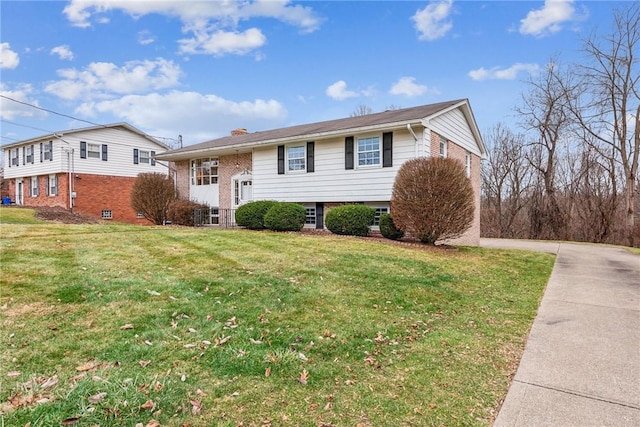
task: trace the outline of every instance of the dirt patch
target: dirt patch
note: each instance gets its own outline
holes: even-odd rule
[[[61,207],[37,207],[35,217],[45,221],[50,221],[67,224],[95,224],[99,223],[99,220],[94,218],[71,212]]]

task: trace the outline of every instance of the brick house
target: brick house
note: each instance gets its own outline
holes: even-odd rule
[[[139,224],[150,223],[131,208],[130,193],[137,174],[144,172],[168,173],[168,168],[155,161],[154,156],[156,152],[165,151],[168,147],[127,123],[117,123],[109,125],[67,130],[9,144],[2,147],[4,160],[4,179],[9,182],[8,196],[16,205],[37,207],[41,206],[66,208],[74,212],[97,218]]]
[[[398,169],[405,161],[415,157],[444,156],[459,159],[465,167],[475,193],[476,209],[473,227],[454,244],[479,245],[480,227],[480,164],[486,150],[467,99],[451,101],[360,116],[252,133],[238,128],[229,136],[174,150],[157,153],[156,158],[173,162],[177,171],[178,197],[203,203],[212,207],[212,223],[219,221],[223,212],[232,211],[240,205],[252,200],[274,200],[302,203],[307,209],[307,227],[324,228],[325,213],[331,208],[346,203],[362,203],[376,208],[377,216],[389,211],[392,188]]]

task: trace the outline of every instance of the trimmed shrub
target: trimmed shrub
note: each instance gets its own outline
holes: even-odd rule
[[[369,232],[369,227],[373,224],[375,217],[375,209],[364,205],[344,205],[331,209],[326,216],[326,227],[334,234],[361,236],[367,236]]]
[[[306,218],[306,209],[302,205],[295,203],[278,202],[268,209],[264,217],[264,224],[266,228],[276,231],[300,231],[304,226]]]
[[[176,197],[173,180],[165,174],[159,173],[140,173],[135,180],[131,193],[131,205],[134,210],[143,214],[145,218],[157,225],[165,224],[167,218],[167,211],[170,204]]]
[[[176,200],[170,204],[167,213],[167,219],[173,223],[171,224],[190,226],[194,226],[194,211],[197,209],[208,209],[208,206],[203,204],[188,200]]]
[[[237,226],[245,227],[249,229],[265,229],[264,220],[265,215],[270,208],[278,202],[267,200],[261,200],[259,201],[253,201],[240,206],[235,210],[235,218]]]
[[[435,157],[437,158],[418,158],[407,161],[401,167],[396,177],[392,191],[391,208],[395,225],[400,229],[415,235],[422,243],[433,244],[439,240],[456,238],[463,234],[472,224],[474,215],[474,194],[470,179],[466,177],[465,168],[459,160]]]
[[[394,223],[391,215],[387,213],[380,215],[379,221],[379,225],[380,231],[383,237],[393,240],[397,240],[401,239],[404,235],[404,231],[397,228]]]

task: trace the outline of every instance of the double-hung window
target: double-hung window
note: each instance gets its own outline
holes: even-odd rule
[[[291,172],[306,171],[306,160],[305,145],[299,145],[297,146],[291,146],[287,147],[287,171]]]
[[[38,186],[39,181],[37,176],[35,176],[30,178],[30,188],[29,192],[31,197],[37,197],[39,194],[39,184]]]
[[[48,176],[47,181],[47,195],[50,196],[56,196],[58,193],[58,179],[57,175],[53,174],[52,174]]]
[[[11,158],[11,165],[15,166],[19,166],[19,149],[16,149],[13,156]],[[10,152],[11,154],[11,149]]]
[[[441,157],[447,157],[447,141],[445,138],[441,137],[440,136],[440,140],[439,153]]]
[[[43,160],[47,160],[51,161],[53,158],[53,145],[51,140],[47,143],[41,144],[42,148],[42,157],[41,161]]]
[[[101,148],[100,144],[87,143],[87,157],[90,158],[95,158],[100,159],[101,157]]]
[[[145,150],[140,150],[139,153],[139,162],[142,163],[149,164],[150,162],[150,152]]]
[[[381,151],[380,138],[377,136],[371,136],[373,137],[358,138],[357,143],[357,156],[358,166],[362,167],[371,166],[379,166],[381,158]]]
[[[25,147],[26,152],[26,156],[25,163],[34,163],[34,146],[32,145]]]

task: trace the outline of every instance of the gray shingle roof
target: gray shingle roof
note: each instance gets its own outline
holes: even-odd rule
[[[275,140],[344,131],[372,126],[415,121],[426,118],[461,102],[467,101],[464,99],[448,101],[415,107],[393,110],[366,115],[319,122],[258,132],[248,133],[244,135],[228,136],[192,145],[179,149],[171,150],[161,153],[158,157],[208,149],[228,147]]]

